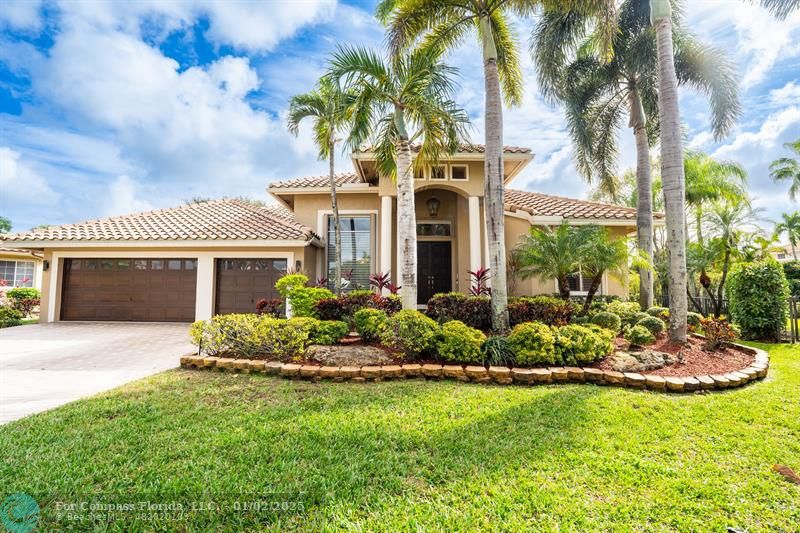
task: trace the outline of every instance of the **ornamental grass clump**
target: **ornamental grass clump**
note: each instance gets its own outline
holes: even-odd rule
[[[487,366],[506,366],[511,367],[515,365],[516,361],[514,352],[507,338],[503,336],[492,336],[485,341],[481,349],[482,357],[482,363]]]
[[[554,349],[555,338],[549,326],[536,322],[525,322],[514,327],[508,337],[509,345],[514,352],[517,364],[524,366],[533,366],[545,364],[558,364]]]
[[[441,331],[436,340],[436,350],[440,358],[448,362],[469,363],[478,363],[482,361],[481,347],[486,340],[486,336],[479,330],[470,327],[458,320],[454,320],[446,323],[442,326]]]
[[[439,327],[435,321],[416,310],[405,309],[388,318],[380,334],[381,341],[384,345],[401,352],[401,356],[415,358],[424,351],[432,347],[439,332]]]

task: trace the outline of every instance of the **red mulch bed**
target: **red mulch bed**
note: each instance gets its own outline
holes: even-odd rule
[[[647,346],[648,349],[673,354],[683,353],[683,361],[656,370],[646,371],[647,374],[663,376],[683,377],[714,374],[723,374],[745,368],[754,362],[754,356],[745,353],[731,348],[726,348],[713,352],[704,350],[702,340],[694,337],[689,337],[686,345],[669,341],[663,333],[658,338],[656,343]],[[596,363],[596,368],[607,370],[612,370],[611,364],[608,358]],[[624,350],[628,344],[624,341],[617,339],[616,347]]]

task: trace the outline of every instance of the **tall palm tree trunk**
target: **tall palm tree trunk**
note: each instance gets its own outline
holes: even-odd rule
[[[502,120],[502,104],[497,61],[497,53],[488,17],[481,17],[485,82],[485,190],[484,194],[486,225],[489,253],[488,263],[492,279],[491,303],[492,307],[492,326],[495,331],[504,331],[508,329],[506,264],[504,220],[503,145]]]
[[[342,275],[341,268],[342,264],[341,253],[341,231],[338,207],[337,198],[337,189],[335,181],[334,160],[335,156],[334,152],[335,142],[332,138],[329,144],[329,176],[331,191],[331,198],[332,214],[334,226],[335,242],[335,280],[334,284],[335,292],[337,296],[341,294],[341,285]]]
[[[415,309],[417,305],[417,246],[414,189],[411,152],[405,126],[402,109],[397,109],[395,113],[400,139],[397,144],[397,168],[396,173],[398,197],[398,244],[399,248],[401,297],[403,309]]]
[[[666,220],[669,284],[670,315],[669,320],[669,337],[671,341],[686,342],[688,304],[686,290],[687,286],[685,208],[685,186],[677,84],[674,62],[670,5],[669,0],[651,0],[651,18],[656,30],[658,65],[659,97],[658,101],[660,126],[662,173]]]
[[[637,248],[644,253],[650,263],[653,264],[653,221],[652,184],[650,166],[650,150],[646,127],[646,118],[638,92],[635,87],[629,92],[630,104],[630,121],[629,126],[633,129],[635,138],[637,155],[636,177],[637,183]],[[640,307],[647,309],[653,306],[653,269],[639,268]]]

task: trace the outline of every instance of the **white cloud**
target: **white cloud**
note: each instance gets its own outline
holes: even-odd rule
[[[40,16],[41,0],[4,0],[2,8],[0,11],[0,27],[7,26],[18,29],[27,30],[36,30],[40,28],[41,24]]]
[[[108,190],[108,197],[103,204],[104,215],[109,216],[122,215],[150,210],[154,207],[149,202],[138,197],[137,193],[139,185],[128,176],[122,175],[109,185]]]
[[[778,89],[770,90],[769,97],[770,101],[773,105],[780,106],[795,105],[800,103],[800,84],[794,81],[790,81],[785,85]]]
[[[0,192],[2,190],[3,204],[9,204],[15,201],[21,201],[39,205],[57,201],[59,196],[48,184],[44,177],[38,174],[31,166],[21,159],[20,153],[8,147],[0,147]]]

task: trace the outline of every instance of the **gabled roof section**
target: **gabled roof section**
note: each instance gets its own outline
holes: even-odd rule
[[[0,247],[0,255],[6,254],[21,255],[31,256],[35,259],[41,260],[44,255],[40,252],[32,251],[32,250],[16,248]],[[5,238],[5,235],[1,236]]]
[[[632,208],[596,202],[580,200],[527,191],[511,189],[505,189],[505,209],[512,211],[519,210],[524,211],[534,216],[559,217],[570,219],[628,220],[636,221],[636,209]],[[663,218],[663,214],[658,213],[653,216],[658,219]]]
[[[270,183],[268,189],[321,188],[330,186],[330,179],[328,175],[305,177]],[[344,173],[338,173],[333,176],[337,186],[342,186],[350,184],[355,184],[364,183],[360,176],[353,172],[348,172]]]
[[[475,153],[480,154],[485,153],[485,145],[481,144],[468,144],[461,144],[455,153]],[[515,146],[510,146],[508,145],[503,147],[504,149],[504,153],[511,154],[529,154],[533,152],[530,148]],[[412,143],[410,146],[412,152],[418,153],[421,148],[421,143]],[[369,153],[373,151],[372,146],[364,146],[355,153]]]
[[[221,199],[189,204],[178,207],[89,221],[81,223],[50,227],[34,231],[3,236],[5,241],[43,242],[62,241],[76,242],[93,241],[199,241],[254,240],[265,241],[296,240],[309,241],[316,237],[310,228],[291,219],[277,216],[274,210],[236,199]]]

